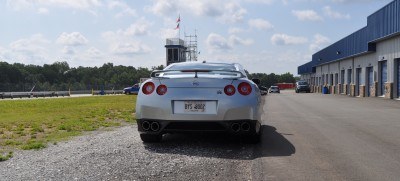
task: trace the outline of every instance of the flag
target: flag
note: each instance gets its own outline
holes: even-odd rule
[[[179,23],[178,23],[175,29],[175,30],[178,29],[179,29]]]
[[[179,15],[177,20],[176,23],[180,23],[180,15]]]

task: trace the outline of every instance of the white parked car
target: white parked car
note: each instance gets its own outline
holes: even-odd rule
[[[190,62],[185,62],[168,65],[164,70],[152,72],[151,78],[143,83],[138,93],[136,108],[136,115],[140,136],[143,142],[158,142],[162,140],[162,135],[166,133],[195,131],[206,132],[225,132],[243,136],[248,140],[252,142],[258,142],[260,137],[261,117],[262,108],[260,91],[256,83],[259,83],[259,79],[249,80],[242,66],[238,64],[220,63]]]
[[[272,86],[270,87],[268,92],[271,93],[280,93],[280,88],[277,86]]]

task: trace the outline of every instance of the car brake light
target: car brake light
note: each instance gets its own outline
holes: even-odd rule
[[[246,82],[243,82],[238,85],[238,90],[240,94],[244,95],[248,95],[252,92],[252,88],[250,84]]]
[[[153,82],[148,82],[144,84],[142,88],[142,92],[147,95],[151,94],[154,90],[155,88],[155,86]]]
[[[235,94],[235,90],[236,91],[234,86],[232,85],[227,85],[226,87],[225,85],[224,92],[225,94],[229,96],[231,96]]]
[[[162,84],[158,86],[156,91],[158,95],[162,95],[166,94],[167,90],[167,86]]]

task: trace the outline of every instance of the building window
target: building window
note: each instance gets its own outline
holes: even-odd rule
[[[179,61],[179,58],[178,49],[173,49],[173,53],[174,61]]]

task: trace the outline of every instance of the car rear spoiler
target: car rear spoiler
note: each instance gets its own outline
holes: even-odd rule
[[[229,75],[236,74],[236,77],[233,78],[241,78],[246,77],[243,73],[239,71],[227,70],[214,70],[196,69],[189,69],[187,70],[157,70],[152,72],[150,76],[153,78],[169,78],[167,77],[160,77],[160,74],[165,73],[171,72],[182,73],[186,73],[191,72],[195,73],[195,77],[193,78],[198,78],[198,73],[203,73],[212,72],[219,73],[222,75]],[[229,79],[231,79],[230,77]]]

